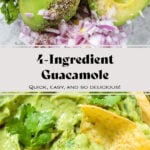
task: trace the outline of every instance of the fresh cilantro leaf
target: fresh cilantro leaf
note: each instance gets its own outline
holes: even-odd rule
[[[13,134],[18,134],[22,133],[22,130],[24,130],[24,126],[20,120],[16,118],[12,118],[14,119],[10,119],[7,124],[8,128],[7,128],[10,133]]]
[[[52,113],[50,112],[38,113],[40,112],[34,112],[32,113],[27,115],[27,118],[25,120],[25,124],[24,124],[28,130],[32,133],[36,133],[37,134],[41,131],[47,130],[51,127],[52,127],[52,129],[55,124],[56,119],[53,116],[52,118]]]
[[[40,117],[39,115],[39,119],[38,130],[41,131],[46,130],[50,127],[52,127],[53,128],[55,124],[56,120],[56,118],[54,117],[52,117],[52,113],[50,112],[44,112],[46,113],[41,113]]]
[[[27,105],[22,105],[20,109],[20,120],[24,121],[26,117],[30,115],[34,112],[36,112],[36,109],[29,104],[25,104]]]
[[[51,139],[51,134],[49,133],[42,133],[32,141],[32,145],[33,147],[38,146],[49,143]]]
[[[19,4],[18,0],[0,0],[1,3],[2,1],[2,7],[0,9],[3,14],[4,14],[6,22],[9,24],[16,20],[18,18],[19,10],[19,6],[18,2]]]
[[[25,120],[24,124],[27,129],[32,133],[34,133],[39,132],[37,130],[38,126],[40,113],[35,112],[27,116],[27,118]]]
[[[54,136],[54,137],[58,135],[58,132],[56,132],[55,127],[56,118],[54,117],[53,117],[51,112],[40,112],[36,111],[36,109],[29,104],[28,104],[21,106],[21,107],[19,111],[20,114],[18,118],[11,118],[7,124],[7,129],[10,134],[18,134],[19,140],[20,143],[25,147],[30,147],[41,146],[48,143],[54,139],[50,137],[52,133]]]
[[[18,134],[19,140],[20,143],[24,146],[28,146],[30,145],[31,135],[29,131],[27,130],[23,124],[23,122],[22,122],[18,119],[16,118],[14,118],[10,120],[9,121],[7,124],[7,129],[10,134]]]

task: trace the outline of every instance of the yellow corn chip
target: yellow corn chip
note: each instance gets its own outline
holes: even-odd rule
[[[95,141],[97,143],[104,146],[106,150],[150,150],[150,142],[140,129],[137,127],[135,123],[125,118],[115,114],[111,112],[96,106],[90,105],[80,105],[81,108],[83,112],[83,116],[81,126],[81,132],[87,134],[87,135],[90,139]]]

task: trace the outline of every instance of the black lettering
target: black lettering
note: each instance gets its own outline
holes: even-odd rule
[[[39,62],[39,64],[43,64],[43,56],[44,55],[40,54],[38,56],[37,62]]]
[[[43,79],[50,79],[50,70],[43,70],[41,75]]]
[[[103,75],[104,80],[105,79],[109,79],[109,73],[105,72]]]

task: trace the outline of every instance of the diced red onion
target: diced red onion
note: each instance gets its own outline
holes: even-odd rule
[[[39,15],[43,16],[46,10],[44,9],[42,9],[38,11],[38,15]]]
[[[117,27],[113,25],[113,21],[110,19],[106,18],[102,20],[101,21],[93,11],[93,17],[87,17],[85,18],[79,15],[80,17],[77,22],[75,25],[72,20],[68,22],[68,23],[63,20],[62,21],[57,29],[55,28],[47,28],[45,31],[48,33],[39,33],[31,31],[30,28],[21,23],[20,22],[21,32],[20,38],[20,40],[26,44],[37,45],[48,45],[49,47],[52,45],[65,45],[71,47],[73,47],[79,45],[88,45],[92,47],[99,47],[105,45],[110,47],[113,45],[125,45],[125,44],[127,40],[127,32],[124,31],[124,27]],[[40,9],[39,14],[44,16],[45,12],[45,10],[41,10]]]
[[[24,13],[26,17],[31,18],[35,15],[32,13]]]
[[[60,31],[58,29],[50,28],[46,28],[45,30],[46,32],[50,32],[56,34],[60,34]]]
[[[99,28],[101,29],[105,29],[109,31],[114,31],[115,29],[115,27],[114,26],[106,25],[100,25]]]

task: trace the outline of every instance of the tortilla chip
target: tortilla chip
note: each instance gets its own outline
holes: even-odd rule
[[[83,116],[81,126],[81,133],[83,133],[87,134],[89,138],[99,144],[104,146],[106,150],[149,150],[150,148],[150,140],[148,140],[141,130],[137,127],[135,123],[125,118],[115,114],[111,112],[96,106],[90,105],[80,105],[81,108],[83,112]]]
[[[150,127],[150,102],[149,101],[143,92],[137,92],[132,94],[136,95],[135,96],[137,100],[137,102],[140,107],[142,111],[142,117],[143,121],[149,125]]]

